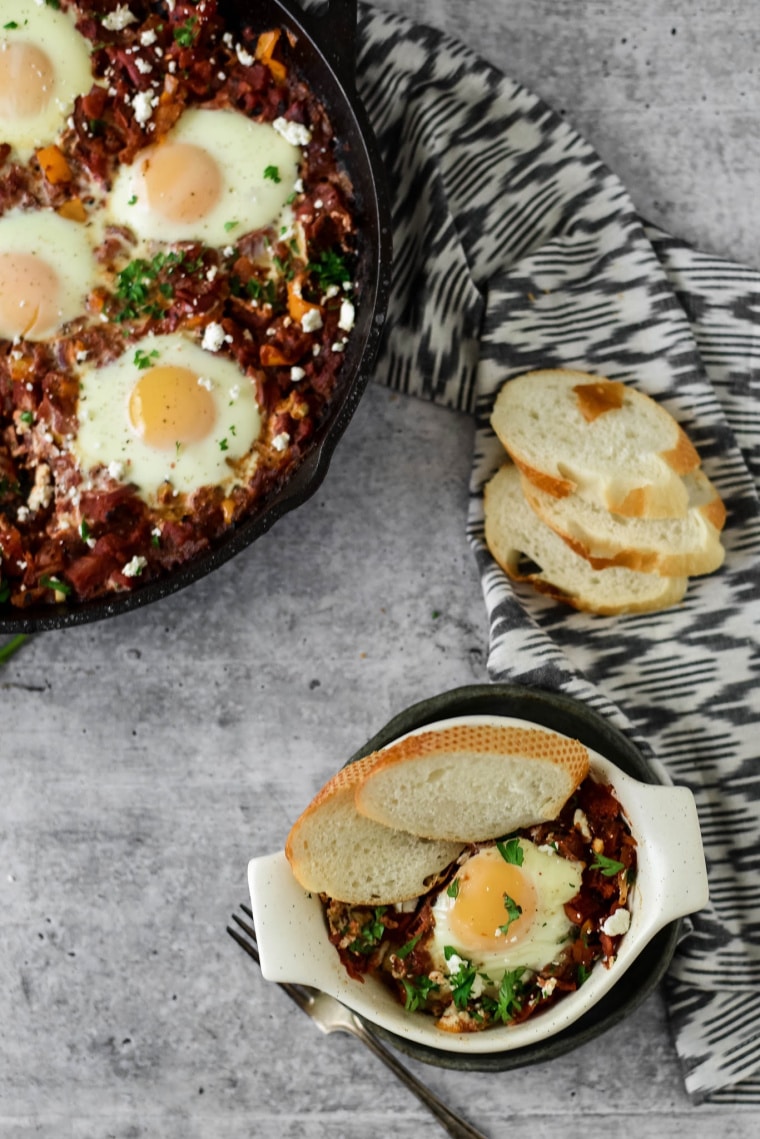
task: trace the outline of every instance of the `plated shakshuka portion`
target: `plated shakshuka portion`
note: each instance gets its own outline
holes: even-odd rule
[[[613,788],[590,773],[588,751],[580,742],[537,727],[465,724],[417,733],[347,766],[325,785],[290,830],[285,851],[297,882],[322,899],[329,938],[349,975],[358,980],[370,974],[388,986],[408,1010],[431,1014],[441,1031],[470,1032],[523,1021],[581,986],[595,967],[612,967],[629,925],[637,860],[635,839]]]
[[[323,106],[290,63],[288,34],[275,27],[228,30],[214,0],[195,3],[98,0],[0,0],[0,602],[15,606],[98,597],[158,577],[212,545],[296,469],[331,401],[355,319],[356,231],[349,180],[337,161],[332,128]]]

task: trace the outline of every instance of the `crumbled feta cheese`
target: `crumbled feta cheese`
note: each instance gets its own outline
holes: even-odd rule
[[[132,105],[134,109],[135,119],[139,125],[143,125],[149,121],[152,115],[153,107],[157,104],[157,99],[148,91],[137,92],[137,93],[132,101]]]
[[[140,575],[142,571],[147,565],[147,559],[143,556],[135,555],[122,569],[122,574],[127,577],[136,577]]]
[[[320,311],[316,308],[311,308],[304,313],[301,319],[301,326],[303,331],[307,333],[317,331],[323,327],[322,317]]]
[[[135,60],[135,64],[139,72],[144,75],[151,73],[153,69],[150,62],[138,56]]]
[[[213,391],[213,382],[210,378],[200,376],[197,380],[197,384],[209,392]]]
[[[206,278],[210,283],[215,279],[218,273],[218,266],[212,265],[208,270],[206,274]]]
[[[230,257],[236,254],[236,248],[232,245],[228,245],[223,248],[222,252],[224,257]]]
[[[272,447],[279,452],[282,452],[286,450],[290,442],[290,435],[286,432],[282,432],[272,438]]]
[[[324,203],[322,199],[315,199],[313,204],[315,208],[316,209],[320,209],[322,208]]]
[[[302,193],[304,189],[303,179],[300,177],[295,180],[293,187],[295,193]]]
[[[619,908],[605,920],[601,927],[602,932],[611,937],[622,935],[627,932],[630,926],[631,915],[629,910],[625,908]]]
[[[28,520],[30,512],[28,507],[24,505],[20,505],[17,510],[17,521],[24,523]]]
[[[345,348],[345,341],[341,340],[334,342],[331,346],[332,351],[338,353],[343,352]]]
[[[212,352],[217,352],[221,348],[225,341],[225,333],[221,324],[213,321],[206,325],[202,341],[202,348]]]
[[[301,380],[305,377],[306,373],[302,367],[298,366],[292,366],[290,372],[290,377],[292,382],[297,382]]]
[[[76,362],[81,363],[88,359],[88,351],[83,349],[76,352]]]
[[[538,977],[538,985],[544,998],[548,997],[553,993],[557,983],[557,977],[550,977],[546,978]]]
[[[450,974],[452,975],[458,972],[461,966],[467,963],[462,957],[455,953],[452,953],[447,960],[447,966]]]
[[[326,300],[337,296],[339,292],[339,288],[337,284],[331,284],[327,289],[324,295]]]
[[[108,30],[115,31],[121,31],[137,19],[126,5],[118,5],[116,9],[106,15],[102,20],[102,26]]]
[[[235,48],[238,60],[240,64],[247,67],[252,66],[255,61],[254,57],[249,53],[239,44]]]
[[[123,480],[126,470],[126,464],[120,460],[112,460],[108,466],[108,475],[117,482]]]
[[[305,125],[285,119],[281,116],[273,120],[272,126],[292,145],[297,146],[306,146],[311,140],[311,132]]]
[[[140,36],[140,43],[144,46],[150,46],[156,42],[156,34],[154,30],[149,29],[142,32]]]
[[[353,329],[355,322],[355,309],[353,304],[350,300],[344,299],[341,304],[340,314],[338,323],[338,327],[344,331],[349,332]]]

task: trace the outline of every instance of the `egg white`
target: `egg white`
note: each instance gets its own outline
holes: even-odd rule
[[[76,29],[71,19],[65,12],[31,0],[0,0],[0,67],[9,81],[7,99],[0,99],[0,140],[9,143],[26,159],[35,147],[48,143],[58,136],[73,108],[76,97],[89,91],[93,83],[89,43]],[[29,80],[29,73],[20,69],[18,75],[12,61],[16,46],[22,44],[32,45],[42,52],[53,67],[47,100],[36,113],[21,114],[13,91]]]
[[[301,158],[301,149],[288,141],[268,123],[254,122],[235,110],[187,109],[161,142],[140,152],[131,165],[120,168],[112,188],[109,209],[112,216],[130,227],[138,238],[168,242],[202,240],[208,244],[222,246],[232,243],[242,234],[269,226],[279,218],[295,187]],[[175,144],[185,144],[201,149],[214,163],[221,176],[221,196],[200,218],[184,221],[166,216],[150,204],[145,176],[156,156],[165,157],[166,149]],[[178,166],[175,178],[180,181],[183,173]]]
[[[50,336],[66,322],[78,316],[85,310],[87,296],[97,282],[99,271],[85,228],[81,224],[61,217],[52,210],[27,211],[12,209],[0,218],[0,337],[11,339],[21,335],[30,340],[39,340]],[[52,294],[40,297],[24,275],[19,274],[13,255],[32,258],[34,262],[51,270],[56,280]],[[47,302],[48,319],[44,318],[37,306],[40,300]]]
[[[521,968],[539,972],[556,959],[575,932],[575,928],[564,912],[564,904],[577,894],[581,884],[583,865],[539,848],[528,839],[519,839],[523,855],[521,871],[536,897],[536,911],[529,929],[514,943],[507,934],[493,940],[497,943],[486,949],[479,945],[469,943],[451,930],[451,915],[458,902],[445,888],[439,894],[433,906],[434,927],[428,949],[437,967],[447,975],[459,967],[455,957],[447,959],[445,949],[450,946],[458,957],[486,973],[491,981],[498,985],[504,973]],[[495,845],[481,849],[472,858],[498,861],[502,856]],[[457,874],[466,870],[466,861]]]
[[[207,351],[180,334],[143,337],[117,359],[97,369],[81,368],[78,410],[79,428],[69,447],[85,473],[104,466],[120,482],[134,484],[143,499],[152,504],[160,487],[167,482],[178,492],[187,493],[203,486],[231,487],[255,467],[255,458],[249,454],[261,430],[261,417],[252,382],[241,373],[233,360]],[[191,370],[212,397],[217,418],[206,437],[168,449],[149,445],[133,426],[129,411],[130,398],[135,385],[147,371],[135,361],[149,359],[156,365],[172,365]],[[232,465],[247,458],[244,472]]]

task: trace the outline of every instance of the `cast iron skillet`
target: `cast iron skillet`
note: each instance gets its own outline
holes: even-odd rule
[[[4,605],[0,611],[0,632],[11,633],[42,631],[101,620],[159,600],[199,580],[247,547],[286,513],[304,503],[322,483],[336,446],[356,408],[368,382],[381,337],[390,286],[392,244],[389,209],[384,177],[372,130],[355,90],[355,64],[357,0],[331,0],[318,11],[302,11],[294,0],[224,0],[221,7],[233,32],[236,25],[253,22],[262,28],[278,26],[291,30],[297,38],[292,53],[298,68],[327,109],[338,140],[338,156],[351,174],[362,242],[357,294],[361,298],[354,331],[349,339],[334,400],[302,464],[283,488],[263,499],[258,509],[209,551],[158,580],[129,591],[77,604],[36,605],[20,611]]]

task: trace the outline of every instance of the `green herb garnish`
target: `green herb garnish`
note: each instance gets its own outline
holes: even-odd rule
[[[0,664],[6,663],[10,658],[29,638],[29,634],[18,634],[12,638],[0,647]],[[2,600],[8,600],[6,595]],[[10,595],[10,591],[8,587],[8,596]]]
[[[455,898],[459,895],[459,879],[455,878],[449,885],[446,892],[448,897]]]
[[[397,950],[395,955],[402,960],[406,958],[413,950],[421,938],[422,934],[420,933]]]
[[[604,876],[613,877],[624,869],[624,864],[600,854],[596,854],[594,860],[591,864],[591,869],[598,869]]]
[[[195,26],[197,23],[197,17],[189,17],[184,24],[179,27],[174,29],[174,39],[180,46],[189,47],[193,45],[195,38]]]
[[[332,285],[340,285],[349,281],[351,276],[344,256],[333,250],[326,250],[315,257],[313,261],[308,264],[307,271],[313,275],[319,288],[323,290]]]
[[[439,986],[426,974],[412,979],[402,978],[402,983],[406,994],[405,1009],[410,1012],[415,1011],[425,1004],[431,992],[438,990]]]
[[[269,165],[264,170],[264,178],[272,181],[275,183],[280,183],[281,179],[278,167],[273,165]]]
[[[32,424],[34,420],[34,415],[32,411],[27,410],[21,412],[19,417],[21,421],[28,425]]]
[[[496,845],[499,852],[506,862],[518,866],[522,866],[524,858],[524,853],[518,838],[513,838],[503,842],[497,841]]]
[[[517,904],[508,894],[503,893],[503,902],[507,915],[508,919],[506,923],[498,927],[500,932],[506,934],[511,924],[519,918],[522,912],[522,907]]]
[[[72,586],[56,577],[46,575],[42,575],[39,580],[39,584],[44,588],[54,590],[55,592],[67,595],[72,592]]]
[[[365,954],[372,952],[383,938],[386,928],[381,919],[386,907],[382,906],[375,908],[373,916],[362,928],[358,936],[348,947],[350,952]]]
[[[137,349],[134,355],[133,362],[140,370],[148,369],[154,360],[159,357],[159,351],[155,349],[148,353],[142,349]]]

